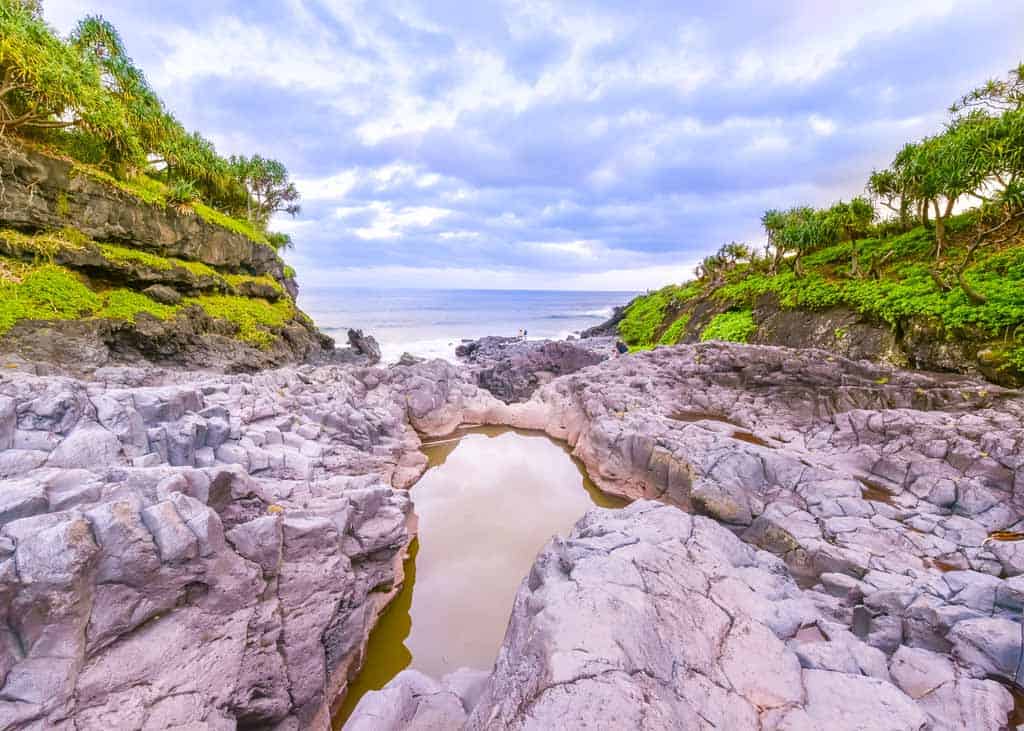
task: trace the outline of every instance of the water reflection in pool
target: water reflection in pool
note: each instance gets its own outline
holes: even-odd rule
[[[407,583],[371,635],[365,667],[352,686],[336,722],[342,723],[363,693],[382,686],[403,668],[413,667],[437,678],[462,666],[490,669],[501,644],[516,590],[532,564],[538,551],[555,533],[564,535],[591,506],[621,507],[625,502],[600,493],[565,446],[541,434],[498,427],[477,427],[423,444],[430,468],[411,490],[419,523],[419,537],[406,564]]]

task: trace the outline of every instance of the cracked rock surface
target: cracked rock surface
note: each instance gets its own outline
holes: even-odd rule
[[[7,729],[142,729],[328,729],[330,708],[358,666],[369,629],[402,580],[401,563],[414,528],[407,487],[426,466],[412,422],[444,429],[478,392],[444,363],[386,370],[333,367],[283,369],[254,375],[202,375],[153,369],[107,368],[96,372],[94,381],[11,372],[0,379],[0,727]]]
[[[1019,395],[972,379],[893,370],[806,350],[708,343],[603,360],[549,381],[524,402],[505,403],[478,387],[472,371],[437,360],[383,368],[305,366],[245,375],[213,375],[146,368],[100,368],[90,381],[12,371],[0,376],[0,725],[14,729],[322,729],[362,658],[368,631],[403,579],[400,566],[415,525],[407,488],[426,468],[418,434],[444,434],[467,422],[535,428],[569,442],[603,490],[637,499],[627,510],[588,512],[570,536],[545,546],[519,591],[496,667],[431,679],[411,670],[363,699],[347,726],[360,729],[459,728],[1001,729],[1014,704],[1005,684],[1021,681],[1021,612],[1024,607],[1024,544],[987,542],[989,532],[1024,528],[1024,402]]]
[[[1014,703],[1003,683],[1021,682],[1021,612],[1024,607],[1024,544],[985,541],[990,531],[1024,529],[1024,403],[1019,394],[973,379],[899,370],[839,358],[823,351],[710,343],[669,348],[606,361],[544,384],[527,402],[491,411],[485,417],[567,440],[603,490],[644,500],[621,512],[594,511],[580,522],[571,537],[548,544],[519,591],[503,646],[480,702],[464,701],[466,728],[769,728],[1003,729]],[[417,728],[399,722],[378,728]],[[421,693],[419,707],[435,696]]]

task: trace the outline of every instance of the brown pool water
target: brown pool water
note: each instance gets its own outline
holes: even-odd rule
[[[423,444],[430,465],[411,491],[419,521],[418,538],[405,565],[407,580],[402,590],[382,616],[369,641],[365,666],[352,685],[334,724],[339,728],[365,692],[380,688],[404,668],[411,667],[438,678],[462,666],[491,669],[503,638],[515,593],[539,551],[554,534],[565,535],[586,511],[594,506],[621,507],[626,501],[600,493],[564,445],[542,434],[499,427],[477,427]]]

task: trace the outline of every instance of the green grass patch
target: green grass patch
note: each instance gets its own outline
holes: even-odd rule
[[[161,304],[141,293],[126,289],[115,289],[104,294],[102,308],[95,313],[95,317],[129,321],[134,321],[137,314],[145,312],[161,320],[168,320],[174,317],[180,307]]]
[[[111,244],[98,244],[100,251],[108,261],[119,263],[136,263],[156,270],[167,271],[177,268],[185,269],[197,277],[209,277],[222,279],[226,278],[211,267],[201,262],[190,261],[174,258],[163,257],[137,249]]]
[[[100,299],[76,275],[67,269],[53,264],[45,264],[40,266],[23,268],[17,277],[20,281],[11,280],[0,282],[0,334],[6,333],[16,322],[26,319],[49,319],[64,320],[87,316],[100,307]]]
[[[170,205],[168,185],[145,174],[125,180],[121,180],[94,166],[76,161],[72,163],[72,174],[81,175],[115,188],[149,204],[164,207]],[[242,235],[256,243],[269,245],[267,235],[247,221],[234,218],[198,201],[185,205],[204,221]]]
[[[257,284],[267,286],[284,296],[285,290],[281,284],[268,275],[253,276],[251,275],[225,274],[220,276],[230,285],[236,289],[246,284]]]
[[[619,333],[625,343],[632,349],[652,348],[657,342],[657,333],[662,327],[666,312],[671,308],[678,308],[701,293],[700,283],[691,282],[684,285],[670,285],[635,300],[627,309],[619,326]]]
[[[197,201],[189,205],[199,217],[205,221],[242,235],[254,242],[260,244],[269,245],[267,236],[249,222],[231,217],[217,210]]]
[[[758,328],[749,309],[739,311],[732,311],[716,315],[704,329],[700,336],[701,341],[709,341],[714,340],[746,343]]]
[[[289,321],[295,317],[296,310],[292,302],[286,297],[272,304],[266,300],[226,295],[205,295],[200,297],[186,298],[185,303],[199,305],[212,317],[226,320],[238,326],[238,338],[262,348],[269,347],[276,338],[276,333]]]
[[[142,201],[153,205],[166,206],[167,202],[165,196],[166,187],[160,182],[146,175],[139,175],[129,180],[121,180],[95,166],[76,161],[72,165],[72,175],[80,175],[101,183],[115,188]]]
[[[48,259],[52,259],[55,254],[62,249],[83,249],[88,240],[81,232],[71,228],[66,228],[56,231],[33,234],[25,234],[15,229],[0,229],[0,238],[7,242],[10,248],[22,254],[27,254]]]
[[[687,326],[691,318],[690,313],[685,313],[676,319],[664,332],[658,342],[661,345],[676,345],[684,335]]]

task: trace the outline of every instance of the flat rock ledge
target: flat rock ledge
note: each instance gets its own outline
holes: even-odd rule
[[[1022,683],[1021,611],[1024,607],[1024,544],[987,541],[991,531],[1024,529],[1024,402],[1019,393],[967,378],[906,371],[839,358],[824,351],[710,343],[669,348],[606,361],[544,384],[529,401],[487,411],[483,420],[545,431],[569,442],[599,487],[640,501],[621,513],[596,511],[580,522],[570,539],[549,544],[520,590],[503,647],[482,691],[405,672],[383,691],[402,714],[381,716],[381,701],[370,693],[348,724],[363,729],[367,711],[380,717],[375,728],[761,728],[998,729],[1007,727],[1014,700],[1004,686]],[[448,725],[419,725],[434,712],[433,698],[459,698]]]

